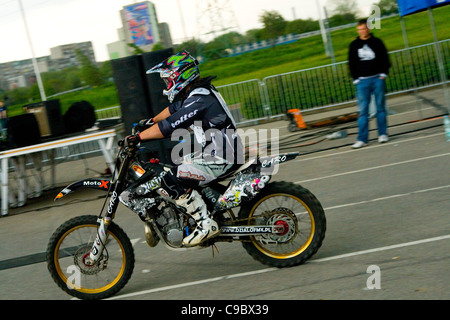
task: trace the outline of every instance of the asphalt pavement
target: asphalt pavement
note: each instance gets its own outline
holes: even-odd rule
[[[430,90],[424,92],[392,97],[388,99],[390,141],[384,144],[377,143],[376,120],[370,122],[370,141],[368,146],[357,150],[351,149],[357,130],[355,121],[337,123],[289,133],[286,120],[255,125],[241,129],[278,129],[280,152],[299,151],[301,156],[282,165],[274,179],[289,181],[300,184],[313,192],[324,207],[327,218],[327,232],[323,245],[316,255],[304,265],[285,269],[268,268],[251,258],[239,243],[220,243],[214,257],[209,249],[180,252],[169,251],[161,244],[154,248],[147,247],[141,221],[131,212],[121,205],[115,220],[126,232],[134,244],[136,263],[130,282],[112,299],[121,300],[194,300],[266,301],[281,300],[414,300],[419,299],[446,300],[450,298],[448,267],[450,263],[450,176],[448,168],[450,156],[450,142],[446,142],[443,124],[443,115],[448,113],[442,90]],[[11,209],[8,216],[0,218],[0,300],[71,300],[54,283],[47,270],[44,253],[50,236],[60,224],[72,217],[84,214],[98,214],[103,202],[103,192],[88,189],[79,191],[55,202],[54,197],[66,185],[74,181],[103,172],[106,167],[101,156],[58,164],[57,169],[57,188],[47,191],[38,199],[29,199],[24,207]],[[357,112],[355,105],[344,108],[304,114],[305,123],[316,123]],[[328,134],[346,130],[346,137],[338,139],[327,139]]]

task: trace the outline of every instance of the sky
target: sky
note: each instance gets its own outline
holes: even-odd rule
[[[127,0],[0,0],[0,63],[32,58],[32,47],[36,57],[50,55],[50,48],[65,44],[92,41],[97,62],[109,60],[106,44],[118,41],[117,29],[122,27],[119,11],[125,6],[139,1]],[[333,7],[333,0],[227,0],[236,19],[238,32],[244,34],[247,30],[264,27],[258,19],[264,12],[274,10],[281,14],[285,20],[304,19],[318,19],[319,13],[316,1],[319,1],[321,7],[327,6],[331,11]],[[195,37],[199,34],[197,27],[198,14],[197,9],[199,1],[205,4],[208,0],[152,0],[155,5],[159,22],[165,22],[169,24],[172,37],[174,43],[180,43],[183,39]],[[379,0],[356,0],[360,12],[368,16],[370,12],[370,6]],[[31,46],[28,40],[24,21],[26,21],[31,39]],[[24,9],[25,19],[21,18],[20,1]]]

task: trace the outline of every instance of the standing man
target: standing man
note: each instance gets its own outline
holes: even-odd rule
[[[383,143],[388,141],[387,128],[387,120],[385,102],[385,79],[389,73],[390,63],[386,47],[380,39],[372,35],[367,24],[367,19],[362,19],[357,24],[357,31],[359,36],[350,44],[348,61],[349,59],[349,64],[350,72],[356,86],[359,113],[358,120],[358,137],[352,148],[360,148],[367,145],[368,141],[369,125],[369,116],[368,118],[370,100],[373,93],[376,106],[376,115],[378,131],[378,142]]]

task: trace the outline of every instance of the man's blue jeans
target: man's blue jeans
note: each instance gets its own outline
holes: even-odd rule
[[[356,86],[359,113],[358,120],[358,136],[357,140],[367,143],[368,142],[369,112],[369,107],[372,93],[374,94],[376,109],[376,115],[378,131],[378,135],[387,135],[387,127],[385,91],[385,81],[377,76],[366,79],[361,79]]]

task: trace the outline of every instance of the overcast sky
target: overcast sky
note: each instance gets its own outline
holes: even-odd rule
[[[118,40],[117,29],[121,27],[121,22],[119,12],[122,7],[140,1],[126,0],[21,0],[23,5],[36,57],[50,55],[50,48],[65,44],[88,41],[92,41],[97,61],[104,61],[109,59],[106,45]],[[262,28],[259,18],[264,11],[276,10],[287,20],[312,18],[317,19],[319,14],[316,0],[228,0],[235,15],[240,32],[245,33],[248,29]],[[31,51],[20,10],[19,0],[0,0],[0,63],[31,58]],[[178,44],[186,35],[189,39],[198,34],[197,25],[197,2],[204,2],[209,0],[152,0],[155,5],[159,22],[165,22],[169,24],[173,41]],[[360,12],[368,16],[370,12],[370,5],[379,0],[356,0]],[[321,7],[332,4],[334,0],[319,0]],[[186,30],[183,30],[178,3],[180,3],[183,19]]]

